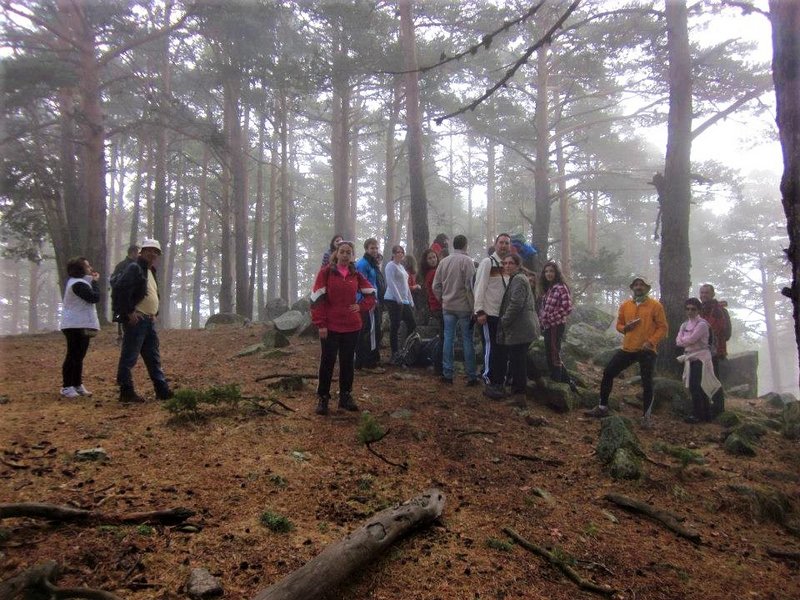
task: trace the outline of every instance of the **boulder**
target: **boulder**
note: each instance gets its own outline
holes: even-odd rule
[[[577,323],[569,328],[562,345],[563,358],[568,367],[570,362],[589,360],[605,351],[619,348],[620,340],[618,335],[605,332],[597,329],[591,325],[584,323]]]
[[[574,308],[567,321],[567,327],[580,323],[587,324],[600,331],[607,331],[615,320],[615,316],[593,306],[585,305],[579,305]]]
[[[271,349],[285,347],[290,345],[288,338],[281,332],[274,329],[267,329],[263,335],[262,342],[264,349]]]
[[[758,378],[757,374],[758,368],[758,353],[755,351],[750,351],[737,354],[730,355],[725,359],[719,361],[719,377],[726,391],[743,385],[747,387],[742,393],[743,397],[752,398],[757,397]]]
[[[616,353],[618,349],[607,349],[609,350],[604,350],[594,356],[592,360],[592,363],[602,368],[605,368]]]
[[[275,329],[286,335],[290,335],[298,330],[307,320],[307,315],[304,315],[302,312],[294,310],[289,310],[273,320],[273,322]]]
[[[212,329],[219,326],[243,326],[247,321],[246,317],[233,313],[216,313],[208,318],[205,325],[205,329]]]
[[[282,298],[273,298],[266,303],[265,310],[265,316],[267,321],[271,321],[278,317],[289,310],[288,302]]]
[[[207,569],[201,568],[194,568],[190,573],[186,586],[187,591],[190,597],[197,599],[209,598],[223,595],[223,588],[219,580],[210,573]]]
[[[618,415],[612,415],[601,420],[601,428],[600,437],[596,450],[598,458],[605,464],[610,464],[614,457],[618,449],[622,448],[627,450],[630,456],[638,458],[644,456],[644,452],[636,435],[631,428],[629,420]]]
[[[742,421],[741,417],[737,413],[730,411],[726,411],[717,416],[717,422],[724,427],[731,428],[735,427],[741,423]]]
[[[682,381],[674,379],[656,377],[654,380],[654,408],[669,407],[674,414],[682,417],[687,416],[692,414],[692,403],[689,394]]]
[[[725,440],[724,444],[724,448],[727,453],[738,456],[756,456],[756,451],[752,444],[735,433],[731,433]]]
[[[755,442],[767,433],[767,427],[763,424],[751,421],[747,421],[739,425],[733,429],[732,433],[749,442]]]
[[[311,300],[309,294],[299,299],[293,304],[291,305],[290,310],[294,311],[298,311],[302,313],[309,313],[311,306]]]
[[[610,474],[615,479],[621,479],[634,480],[639,479],[642,475],[642,467],[640,458],[626,448],[618,448],[614,454],[609,467]]]
[[[526,395],[543,404],[554,411],[561,413],[567,413],[579,406],[578,399],[572,392],[567,384],[553,382],[548,379],[544,379],[541,386],[531,383],[527,385]]]
[[[295,331],[295,335],[299,337],[318,338],[318,328],[314,325],[312,320],[311,315],[306,313],[304,316],[304,321],[302,325]]]
[[[544,347],[544,343],[542,339],[537,339],[530,344],[528,350],[526,364],[526,369],[529,374],[537,373],[544,374],[548,373],[547,359]],[[481,346],[476,346],[476,352],[480,351]]]
[[[785,438],[795,440],[800,438],[800,402],[793,402],[788,404],[784,407],[782,416],[783,424],[783,428],[782,433]]]
[[[758,398],[762,400],[771,407],[781,410],[787,405],[798,400],[793,394],[789,393],[768,392]]]

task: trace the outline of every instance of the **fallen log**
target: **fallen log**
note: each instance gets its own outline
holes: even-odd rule
[[[58,567],[54,561],[46,561],[28,569],[3,582],[0,582],[0,597],[4,600],[13,600],[17,598],[47,598],[60,599],[79,598],[91,600],[121,600],[117,595],[106,591],[89,588],[59,588],[53,582],[58,576]]]
[[[530,542],[508,527],[504,527],[502,531],[510,537],[517,543],[527,550],[545,559],[551,564],[560,570],[581,589],[590,592],[605,596],[611,596],[615,594],[616,590],[608,586],[597,584],[583,578],[571,567],[551,552],[544,548]]]
[[[605,496],[606,499],[627,511],[644,515],[660,523],[679,536],[687,539],[694,543],[698,544],[702,541],[700,534],[681,525],[676,515],[656,508],[648,504],[632,498],[617,494],[610,493]]]
[[[101,512],[45,503],[12,503],[10,504],[0,504],[0,519],[25,517],[62,522],[100,522],[108,524],[126,524],[157,523],[168,525],[181,523],[197,514],[190,509],[180,507],[172,509],[127,513],[116,515]]]
[[[774,547],[767,547],[766,550],[767,555],[774,558],[779,558],[793,560],[800,560],[800,551]]]
[[[349,579],[352,574],[357,572],[387,549],[402,536],[414,529],[431,523],[442,514],[445,501],[444,494],[436,489],[430,489],[397,507],[380,512],[365,522],[362,526],[339,541],[328,546],[318,555],[303,566],[272,586],[256,594],[252,600],[312,600],[323,596]]]

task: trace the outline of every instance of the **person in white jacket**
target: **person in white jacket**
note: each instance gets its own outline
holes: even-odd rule
[[[688,423],[706,422],[712,419],[708,400],[720,389],[721,385],[714,372],[710,345],[711,331],[708,322],[699,316],[702,305],[698,298],[688,298],[685,303],[687,319],[680,327],[676,340],[676,345],[683,348],[685,353],[677,359],[684,364],[683,380],[686,386],[690,391],[693,405],[693,414],[686,419]]]
[[[511,236],[506,233],[501,233],[496,238],[493,253],[481,261],[477,270],[474,289],[474,312],[476,323],[483,328],[484,348],[484,365],[483,378],[486,383],[491,384],[491,370],[499,370],[505,373],[505,366],[492,364],[500,358],[497,353],[491,351],[495,345],[501,304],[508,282],[502,267],[502,260],[511,253]]]
[[[386,291],[384,297],[384,305],[388,311],[390,319],[390,344],[392,355],[392,362],[396,362],[399,345],[398,335],[401,322],[406,322],[406,335],[410,334],[417,328],[412,308],[414,304],[409,284],[408,274],[402,263],[405,256],[405,249],[398,244],[392,248],[392,259],[386,265],[385,269]]]
[[[66,339],[67,351],[62,367],[62,381],[61,396],[67,398],[93,395],[82,383],[83,362],[89,347],[90,340],[100,329],[99,320],[95,306],[101,298],[98,282],[99,276],[85,257],[80,256],[72,259],[67,264],[67,273],[69,277],[66,283],[62,303],[62,311],[60,328]]]

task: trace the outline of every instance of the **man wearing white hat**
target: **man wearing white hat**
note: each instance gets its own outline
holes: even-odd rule
[[[653,378],[657,353],[657,344],[667,335],[668,327],[664,309],[660,302],[649,297],[651,286],[644,277],[638,276],[632,280],[630,287],[633,297],[622,304],[619,309],[616,329],[624,335],[622,347],[610,360],[604,371],[601,384],[599,405],[585,415],[601,418],[609,414],[608,402],[615,377],[634,363],[639,363],[643,392],[643,408],[642,427],[649,428],[653,402]]]
[[[120,322],[123,328],[123,338],[117,374],[121,402],[143,402],[144,398],[135,392],[131,371],[141,354],[153,384],[158,399],[169,399],[172,394],[161,367],[158,337],[155,324],[159,309],[159,299],[155,265],[162,252],[159,240],[145,239],[142,243],[138,258],[126,268],[113,288],[112,301],[114,320]]]

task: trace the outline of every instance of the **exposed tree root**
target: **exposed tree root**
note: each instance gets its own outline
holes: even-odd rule
[[[263,376],[257,377],[254,381],[258,382],[270,379],[289,377],[297,377],[305,379],[318,379],[318,373],[309,374],[307,373],[277,373]],[[335,376],[333,380],[337,379]]]
[[[108,514],[97,511],[80,509],[67,506],[44,503],[18,503],[14,504],[0,504],[0,519],[25,517],[64,522],[100,522],[110,524],[138,524],[152,522],[168,525],[180,524],[197,513],[189,509],[181,507],[171,509],[141,512],[123,513],[118,515]]]
[[[617,590],[608,586],[597,584],[583,578],[570,566],[546,549],[530,542],[508,527],[505,527],[501,530],[505,533],[521,546],[527,550],[545,559],[558,569],[581,589],[604,596],[612,596]]]
[[[54,561],[47,561],[24,571],[5,581],[0,583],[0,597],[4,600],[12,600],[16,598],[43,597],[59,600],[74,598],[93,600],[121,600],[120,597],[110,592],[88,588],[60,588],[51,582],[58,577],[58,567]]]
[[[531,455],[514,453],[508,453],[508,456],[521,460],[533,462],[540,462],[552,466],[561,466],[565,463],[558,459],[552,459],[540,457],[535,455]]]
[[[330,545],[302,567],[270,587],[256,594],[253,600],[312,600],[322,596],[349,580],[402,536],[416,528],[430,524],[442,514],[445,501],[443,493],[436,489],[431,489],[399,506],[382,511],[365,522],[362,526],[339,541]]]
[[[679,518],[673,514],[656,508],[646,503],[618,494],[607,494],[605,498],[620,507],[628,511],[644,515],[660,523],[679,536],[687,539],[694,543],[698,544],[702,541],[700,534],[682,526],[679,522]]]
[[[775,558],[779,558],[793,560],[800,560],[800,551],[774,547],[767,547],[766,550],[767,555]]]

